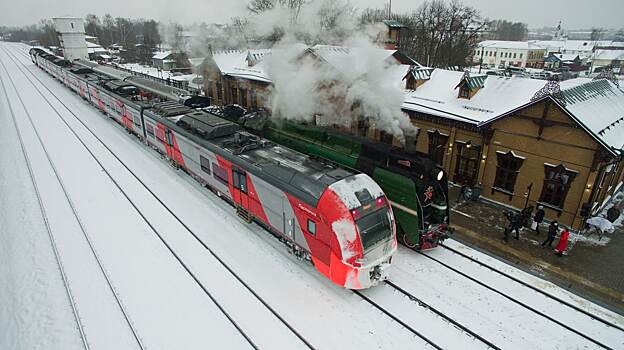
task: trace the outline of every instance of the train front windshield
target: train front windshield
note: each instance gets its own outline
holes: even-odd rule
[[[375,211],[355,220],[356,225],[362,241],[363,249],[365,251],[374,246],[378,243],[392,237],[392,226],[388,209],[387,207],[383,207],[376,210]]]

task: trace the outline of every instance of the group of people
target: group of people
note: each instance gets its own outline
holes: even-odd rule
[[[533,206],[526,207],[519,213],[515,213],[512,211],[507,211],[505,214],[509,223],[504,232],[504,240],[507,242],[511,233],[515,231],[514,239],[519,239],[520,231],[523,227],[529,227],[534,231],[536,236],[540,234],[540,228],[544,220],[545,212],[543,206],[540,205],[534,215],[532,214],[533,210]],[[567,248],[570,231],[563,225],[557,246],[555,248],[556,256],[563,256],[563,254]],[[552,245],[559,233],[560,226],[557,221],[552,221],[548,227],[548,235],[545,241],[544,240],[540,247],[544,247],[547,245],[552,248]]]

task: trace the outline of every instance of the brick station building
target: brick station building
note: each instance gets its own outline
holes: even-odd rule
[[[622,185],[623,177],[622,151],[624,147],[624,92],[612,81],[605,79],[579,79],[558,83],[522,78],[479,75],[473,76],[461,72],[415,67],[405,77],[406,97],[402,108],[420,129],[415,145],[416,150],[430,154],[447,172],[450,180],[458,184],[481,185],[483,197],[510,207],[523,208],[525,204],[545,207],[547,218],[578,229],[582,226],[583,215],[596,214],[603,204]]]

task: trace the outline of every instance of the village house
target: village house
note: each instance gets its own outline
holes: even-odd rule
[[[232,50],[213,53],[206,58],[203,64],[203,81],[205,94],[211,99],[211,104],[220,106],[232,104],[236,104],[248,109],[267,108],[267,90],[271,83],[265,67],[264,57],[271,54],[271,50],[265,49],[255,49],[253,50]]]
[[[177,67],[177,63],[179,54],[172,51],[161,51],[153,54],[152,59],[152,66],[159,69],[164,70],[171,70]]]
[[[476,64],[482,64],[494,68],[516,67],[529,68],[539,68],[543,67],[544,57],[546,50],[541,46],[529,42],[511,41],[502,41],[489,40],[480,42],[474,52],[473,61]]]
[[[204,89],[214,105],[238,104],[247,109],[267,108],[268,89],[272,82],[267,70],[265,58],[273,54],[280,54],[279,51],[264,49],[254,49],[252,50],[234,50],[214,53],[208,57],[204,63]],[[310,58],[339,72],[345,71],[344,64],[350,64],[362,54],[361,49],[327,45],[316,45],[308,48],[302,45],[300,59]],[[398,50],[377,49],[373,52],[366,52],[370,55],[374,54],[379,63],[388,62],[403,66],[403,75],[410,65],[419,64]]]
[[[544,59],[544,68],[552,70],[560,69],[566,67],[570,69],[570,71],[580,71],[584,69],[584,63],[583,61],[578,54],[566,54],[552,53]]]
[[[378,44],[390,50],[394,50],[400,47],[401,35],[401,31],[407,27],[395,20],[385,20],[381,22],[385,25],[386,29],[380,33],[377,39]]]
[[[593,54],[591,58],[591,71],[593,72],[597,70],[600,70],[605,67],[612,67],[615,72],[620,73],[624,73],[622,69],[624,66],[624,48],[620,49],[597,49]]]
[[[576,79],[560,83],[514,77],[475,75],[438,69],[417,68],[409,72],[405,79],[407,90],[403,109],[420,129],[415,146],[416,150],[427,153],[444,168],[453,183],[480,187],[483,198],[508,206],[521,209],[527,205],[544,205],[548,218],[579,229],[585,216],[597,213],[602,205],[622,184],[623,176],[622,151],[624,147],[624,92],[609,80]]]

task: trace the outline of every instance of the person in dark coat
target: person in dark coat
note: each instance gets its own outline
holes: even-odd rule
[[[552,244],[557,235],[558,231],[558,223],[557,221],[553,221],[550,225],[548,229],[548,236],[547,238],[541,245],[543,248],[547,243],[549,247],[552,247]]]
[[[545,212],[543,206],[540,205],[534,216],[533,220],[536,224],[535,230],[535,234],[537,235],[540,233],[539,228],[540,230],[540,226],[543,221],[545,214]]]
[[[515,231],[516,233],[514,237],[517,241],[519,238],[520,229],[524,226],[525,216],[521,213],[519,214],[515,214],[512,220],[511,225],[511,231]]]

